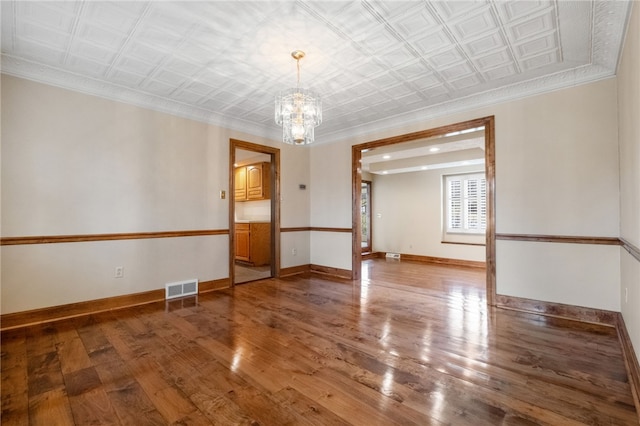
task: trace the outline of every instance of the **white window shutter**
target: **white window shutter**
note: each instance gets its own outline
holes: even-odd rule
[[[445,212],[446,223],[447,227],[446,232],[461,233],[485,233],[487,222],[486,213],[486,180],[483,173],[476,173],[468,175],[451,175],[445,177],[447,198]]]

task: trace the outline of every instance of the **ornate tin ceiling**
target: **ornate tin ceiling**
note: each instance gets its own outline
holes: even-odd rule
[[[295,85],[296,69],[290,51],[301,48],[308,55],[301,63],[302,86],[313,88],[323,96],[324,123],[316,129],[317,143],[329,142],[471,108],[614,76],[631,3],[624,1],[416,1],[215,1],[211,2],[149,1],[108,2],[96,1],[2,1],[2,69],[4,73],[277,139],[281,136],[273,118],[274,97],[278,91]]]

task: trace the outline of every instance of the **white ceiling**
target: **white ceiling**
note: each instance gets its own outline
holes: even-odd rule
[[[103,2],[99,1],[1,1],[2,35],[2,72],[259,135],[280,138],[280,132],[273,119],[274,94],[295,84],[296,70],[290,51],[302,48],[308,55],[301,63],[302,84],[322,94],[325,120],[316,130],[317,143],[336,141],[470,108],[606,78],[615,74],[631,2],[624,1],[504,0],[468,1],[216,1],[210,2],[154,1]]]
[[[394,174],[472,165],[485,165],[485,142],[484,127],[427,138],[420,139],[363,151],[361,161],[362,170],[375,174]]]

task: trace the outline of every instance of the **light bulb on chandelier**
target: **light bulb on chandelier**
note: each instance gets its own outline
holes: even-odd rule
[[[283,133],[283,142],[288,144],[299,145],[310,144],[314,142],[314,128],[322,122],[322,108],[320,96],[311,90],[300,88],[300,59],[304,58],[305,53],[299,50],[295,50],[290,55],[296,60],[297,70],[297,83],[295,88],[290,89],[280,92],[275,100],[275,121],[278,125],[282,125]]]

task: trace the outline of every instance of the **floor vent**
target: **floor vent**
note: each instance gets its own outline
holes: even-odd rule
[[[198,292],[198,279],[192,279],[188,280],[166,284],[166,288],[165,299],[171,299],[186,296],[192,295],[196,295]]]
[[[394,253],[388,252],[386,254],[386,258],[397,259],[399,260],[401,257],[402,256],[398,253]]]

